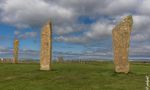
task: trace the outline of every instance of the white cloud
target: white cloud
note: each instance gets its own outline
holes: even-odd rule
[[[16,35],[19,35],[21,33],[18,31],[14,31],[15,36]]]
[[[136,41],[144,41],[148,39],[149,37],[149,35],[145,34],[138,34],[140,33],[133,35],[131,38],[131,40]]]
[[[94,40],[99,40],[109,37],[107,36],[111,36],[113,26],[115,25],[111,24],[108,24],[110,23],[104,22],[102,23],[98,21],[98,22],[95,23],[91,25],[89,30],[83,33],[82,35],[78,36],[60,36],[54,39],[57,41],[60,41],[74,43],[89,43]]]
[[[140,0],[142,1],[140,7],[139,5],[138,11],[140,14],[149,15],[150,15],[150,7],[149,6],[150,0]]]
[[[37,36],[37,32],[24,32],[26,33],[21,33],[16,36],[21,39],[34,38]]]
[[[75,43],[86,43],[88,40],[87,41],[85,37],[74,37],[76,36],[72,37],[58,36],[60,37],[56,37],[55,40],[61,42]]]
[[[0,54],[11,53],[13,52],[13,49],[10,48],[5,46],[0,46]]]
[[[5,3],[2,3],[3,8],[2,6],[1,8],[2,10],[1,15],[2,13],[1,21],[5,23],[13,24],[18,27],[22,27],[37,26],[42,24],[46,22],[50,19],[56,22],[56,21],[60,19],[61,20],[65,21],[66,20],[71,19],[71,18],[73,14],[71,13],[73,13],[69,8],[65,8],[56,4],[51,3],[47,3],[43,0],[6,0]]]
[[[106,39],[111,36],[111,31],[114,25],[116,25],[121,19],[123,17],[129,14],[133,15],[134,25],[131,38],[131,45],[142,44],[144,47],[144,44],[149,45],[148,40],[149,42],[150,35],[149,37],[150,31],[150,8],[149,6],[150,0],[1,0],[0,3],[0,21],[3,23],[10,24],[15,26],[19,28],[23,28],[40,26],[46,22],[50,19],[52,21],[54,34],[57,34],[58,37],[54,37],[56,41],[72,43],[80,43],[84,44],[91,43],[91,41],[95,42],[101,42],[105,41],[101,39]],[[93,23],[86,25],[85,24],[81,25],[80,25],[78,20],[80,16],[84,16],[88,17],[93,18],[95,19],[94,23]],[[17,31],[14,34],[21,38],[34,37],[36,37],[36,32],[31,32],[21,33]],[[134,46],[136,50],[140,50],[138,51],[133,51],[134,54],[138,53],[142,53],[142,50],[150,49],[137,46]],[[71,34],[74,32],[81,32],[80,34],[76,36]],[[84,29],[83,33],[81,31]],[[66,35],[66,34],[70,34],[71,35]]]
[[[54,28],[58,31],[54,31],[57,32],[55,33],[60,35],[63,34],[67,34],[75,31],[74,30],[72,27],[66,26],[67,27],[61,26],[63,27],[58,27]]]
[[[150,52],[150,48],[149,44],[137,44],[133,46],[132,46],[129,51],[130,51],[130,55],[133,56],[133,55],[138,56],[149,56]]]
[[[1,6],[0,9],[2,10],[1,13],[1,21],[7,23],[12,24],[20,28],[23,27],[25,28],[31,26],[38,26],[48,21],[48,19],[51,19],[54,24],[59,27],[60,25],[64,24],[64,26],[68,25],[68,28],[71,24],[75,24],[77,23],[76,20],[78,17],[84,15],[82,16],[98,17],[101,15],[107,15],[111,16],[115,15],[120,15],[124,14],[129,13],[133,10],[138,6],[139,2],[138,0],[125,0],[127,1],[119,0],[115,0],[111,1],[107,0],[103,1],[104,0],[5,0],[5,2],[1,2]]]
[[[130,13],[132,13],[138,6],[139,4],[140,6],[140,1],[138,0],[113,0],[109,1],[111,0],[106,0],[107,2],[106,6],[102,8],[100,7],[98,8],[101,8],[97,10],[100,10],[99,13],[105,15],[112,15],[110,16],[115,15],[113,16],[120,15]]]
[[[86,36],[90,38],[96,39],[97,38],[107,37],[107,36],[111,35],[112,29],[113,29],[113,25],[108,23],[103,22],[99,22],[99,21],[91,25],[91,30],[88,32],[86,32]]]
[[[134,41],[138,41],[140,42],[143,41],[141,42],[146,41],[150,38],[149,33],[150,35],[150,24],[149,26],[150,22],[150,16],[142,15],[134,15],[133,18],[134,23],[133,24],[133,30],[131,36],[132,34],[131,39]]]
[[[147,29],[147,27],[149,27],[150,20],[150,16],[144,15],[134,15],[133,18],[134,22],[134,26],[136,30],[139,30],[144,29],[142,31],[148,30]]]

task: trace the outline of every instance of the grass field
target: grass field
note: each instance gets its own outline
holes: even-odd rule
[[[150,76],[150,64],[134,63],[131,64],[131,72],[128,74],[118,74],[114,72],[113,67],[114,69],[113,63],[109,62],[90,62],[92,63],[84,64],[75,63],[57,64],[53,64],[53,70],[51,71],[40,71],[39,68],[39,64],[0,64],[0,90],[145,90],[145,75],[149,74]]]

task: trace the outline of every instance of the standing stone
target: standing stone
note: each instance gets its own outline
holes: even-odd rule
[[[51,68],[52,53],[52,26],[50,22],[45,25],[44,26],[42,29],[41,36],[41,45],[40,60],[40,70],[50,70]]]
[[[118,72],[128,73],[129,72],[129,68],[128,55],[129,50],[130,38],[130,34],[132,30],[132,25],[133,23],[132,16],[128,16],[126,17],[114,28],[112,32],[113,40],[114,57],[115,71]]]
[[[18,49],[19,44],[19,40],[15,39],[14,42],[14,60],[13,58],[14,62],[13,60],[14,63],[18,63],[18,53],[19,47]]]
[[[4,62],[4,58],[0,58],[0,62],[3,63]]]
[[[59,63],[63,63],[64,61],[63,56],[59,56],[57,62]]]

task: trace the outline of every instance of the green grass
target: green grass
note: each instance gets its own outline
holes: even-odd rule
[[[0,90],[145,90],[145,75],[149,74],[150,76],[150,64],[140,64],[132,63],[131,66],[131,72],[128,74],[119,74],[114,72],[113,67],[114,69],[113,63],[104,63],[90,62],[92,63],[84,64],[71,63],[61,64],[53,64],[53,70],[51,71],[40,71],[39,68],[39,64],[0,64]]]

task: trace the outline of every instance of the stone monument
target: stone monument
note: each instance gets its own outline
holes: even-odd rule
[[[113,41],[114,57],[115,71],[118,72],[128,73],[129,72],[129,68],[128,55],[130,43],[130,34],[132,30],[132,25],[133,23],[132,16],[128,16],[124,18],[118,25],[113,28],[112,33]]]
[[[57,60],[58,63],[63,63],[64,61],[64,60],[63,56],[59,56]]]
[[[40,70],[51,70],[51,66],[52,54],[52,26],[50,22],[47,23],[47,24],[43,26],[41,33],[41,44],[40,59]]]
[[[19,47],[18,49],[19,44],[19,40],[15,39],[14,42],[14,56],[13,63],[18,63],[18,55]]]

